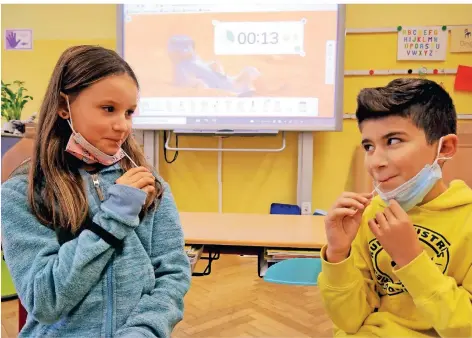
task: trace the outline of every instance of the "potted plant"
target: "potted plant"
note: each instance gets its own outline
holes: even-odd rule
[[[24,94],[27,90],[24,86],[24,82],[20,81],[14,81],[13,84],[1,82],[1,115],[6,121],[3,127],[3,131],[9,133],[14,133],[16,129],[15,127],[21,119],[21,114],[24,107],[30,100],[33,100],[33,97]],[[13,85],[17,86],[16,91],[13,89]]]

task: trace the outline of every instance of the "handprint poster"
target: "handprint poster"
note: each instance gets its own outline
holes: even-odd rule
[[[33,34],[32,29],[5,29],[5,50],[33,50]]]

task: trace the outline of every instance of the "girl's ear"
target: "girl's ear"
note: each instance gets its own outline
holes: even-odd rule
[[[66,120],[69,119],[69,114],[65,111],[61,109],[59,110],[58,110],[57,114],[58,112],[58,114],[61,118]]]
[[[60,94],[61,98],[59,103],[59,107],[57,113],[60,117],[66,120],[70,118],[70,115],[68,110],[67,109],[68,105],[67,104],[68,96],[61,92]]]

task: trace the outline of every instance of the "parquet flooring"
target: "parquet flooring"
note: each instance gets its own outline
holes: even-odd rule
[[[292,338],[303,337],[332,337],[332,325],[323,308],[317,287],[306,287],[281,285],[266,283],[257,276],[257,263],[256,258],[227,255],[222,255],[220,259],[214,262],[211,275],[202,277],[194,277],[190,290],[185,299],[185,309],[184,320],[175,328],[172,338],[203,337],[288,337]],[[8,338],[17,336],[17,305],[16,301],[2,302],[2,337]],[[206,262],[202,260],[197,266],[196,271],[202,271]]]

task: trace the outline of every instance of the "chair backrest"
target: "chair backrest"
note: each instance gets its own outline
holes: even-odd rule
[[[297,205],[286,204],[278,203],[272,203],[271,206],[270,210],[270,214],[274,214],[293,215],[301,215],[301,208]]]

